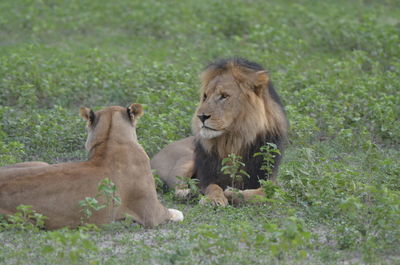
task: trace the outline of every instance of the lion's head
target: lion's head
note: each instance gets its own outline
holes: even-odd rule
[[[209,152],[214,148],[221,158],[226,156],[230,153],[241,154],[245,148],[252,144],[258,136],[269,134],[284,137],[287,131],[287,122],[283,108],[270,82],[267,72],[259,65],[244,59],[235,58],[233,59],[221,60],[211,64],[206,67],[201,76],[202,83],[200,103],[192,119],[192,128],[196,137],[202,144],[205,149]]]

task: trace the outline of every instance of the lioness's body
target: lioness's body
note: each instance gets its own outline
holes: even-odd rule
[[[266,72],[260,65],[243,59],[234,58],[215,62],[209,65],[201,75],[202,84],[200,101],[192,120],[192,129],[194,137],[184,139],[169,145],[152,159],[152,168],[157,170],[164,181],[172,187],[176,187],[176,170],[167,171],[167,164],[174,165],[170,168],[180,168],[180,176],[199,178],[201,190],[214,205],[226,205],[233,192],[229,190],[224,191],[229,185],[244,190],[242,194],[245,199],[251,199],[251,194],[258,195],[262,194],[259,179],[274,179],[277,173],[281,155],[275,155],[269,172],[262,170],[263,157],[253,155],[260,152],[260,147],[269,143],[275,144],[282,154],[283,148],[283,143],[286,137],[288,123],[280,100],[272,85]],[[245,164],[243,169],[249,174],[249,178],[243,176],[242,180],[238,182],[231,179],[221,171],[223,159],[232,153],[239,156]],[[193,153],[183,152],[178,156],[180,150],[192,150]],[[185,164],[177,165],[178,161],[184,161]],[[193,159],[189,168],[190,163],[189,159]],[[158,167],[161,163],[164,167]]]
[[[24,162],[18,163],[11,165],[5,166],[1,168],[0,169],[20,168],[37,167],[48,166],[49,164],[45,162],[37,161],[31,161],[29,162]]]
[[[87,221],[99,225],[123,218],[127,214],[132,215],[134,220],[150,228],[174,217],[158,200],[148,157],[142,147],[138,144],[134,127],[136,119],[135,115],[140,116],[142,112],[132,112],[130,118],[125,107],[110,107],[92,114],[96,117],[89,121],[89,136],[86,146],[90,153],[88,161],[46,165],[35,164],[31,167],[6,167],[0,169],[0,214],[13,214],[19,204],[32,205],[34,210],[44,215],[48,218],[45,223],[46,229],[55,229],[66,226],[75,227],[79,225],[83,216],[79,202],[87,197],[95,197],[98,192],[98,186],[101,180],[108,178],[117,186],[117,195],[121,200],[121,205],[110,206],[98,211],[92,210],[93,216]],[[105,205],[105,199],[100,197],[98,202]],[[89,120],[89,115],[83,110],[83,115]]]

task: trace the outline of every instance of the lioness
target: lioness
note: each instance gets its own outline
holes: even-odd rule
[[[253,155],[260,151],[260,147],[269,143],[275,144],[282,154],[283,150],[283,143],[287,135],[288,122],[281,102],[269,79],[267,72],[259,64],[238,58],[217,61],[208,65],[201,75],[202,86],[199,104],[192,120],[192,129],[194,136],[177,141],[167,146],[154,156],[151,162],[152,168],[157,170],[159,175],[171,188],[175,188],[177,196],[184,196],[188,194],[188,189],[182,189],[182,185],[175,176],[179,176],[199,179],[201,188],[206,197],[201,203],[209,201],[213,204],[224,206],[228,204],[228,199],[233,202],[249,201],[256,196],[264,196],[263,191],[260,187],[259,179],[275,179],[281,158],[281,154],[275,156],[270,170],[267,172],[261,169],[263,157]],[[249,178],[243,177],[242,181],[234,183],[234,187],[241,190],[239,195],[226,187],[232,186],[232,180],[226,175],[221,172],[222,160],[231,153],[241,156],[245,165],[243,169],[249,174]]]
[[[95,112],[87,108],[80,108],[80,115],[87,121],[88,135],[85,147],[89,152],[89,160],[82,162],[75,162],[49,165],[39,162],[17,164],[13,166],[0,168],[0,214],[13,214],[19,204],[32,205],[33,209],[47,217],[45,224],[45,229],[56,229],[66,226],[73,228],[79,226],[82,216],[81,209],[78,203],[86,197],[96,197],[99,182],[105,178],[109,178],[117,186],[117,195],[121,200],[121,204],[114,207],[109,206],[99,211],[94,211],[88,222],[100,225],[124,218],[125,214],[131,215],[135,221],[147,227],[153,227],[168,220],[179,221],[184,218],[180,211],[172,209],[167,209],[158,201],[148,156],[138,142],[135,129],[137,120],[143,113],[141,104],[133,104],[128,108],[114,106]],[[105,204],[105,199],[99,198],[99,204]]]

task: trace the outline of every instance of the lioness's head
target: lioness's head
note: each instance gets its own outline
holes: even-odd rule
[[[87,122],[88,137],[85,146],[87,150],[90,150],[98,143],[109,140],[111,138],[115,141],[121,143],[132,141],[137,141],[136,131],[135,128],[136,122],[143,114],[143,109],[140,104],[134,103],[127,108],[116,106],[111,106],[95,112],[89,108],[83,107],[80,108],[80,116],[86,120]]]
[[[287,123],[281,106],[279,100],[273,99],[275,95],[271,95],[269,77],[266,71],[259,65],[243,59],[235,58],[234,59],[222,60],[213,63],[206,67],[201,76],[202,85],[200,102],[192,120],[192,129],[197,138],[204,142],[208,140],[225,142],[226,145],[229,137],[233,145],[238,145],[235,147],[230,147],[233,152],[237,151],[245,145],[251,143],[259,134],[268,133],[281,135],[286,133]]]

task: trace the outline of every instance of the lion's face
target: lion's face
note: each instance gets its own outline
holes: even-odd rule
[[[234,125],[236,120],[241,116],[241,112],[243,112],[243,98],[245,95],[238,83],[230,73],[227,73],[216,77],[207,84],[204,88],[202,98],[199,106],[195,114],[194,121],[194,126],[198,128],[199,136],[205,139],[211,139],[222,135],[227,132],[232,130],[232,125]]]
[[[260,136],[268,134],[273,135],[282,135],[286,134],[287,123],[282,107],[271,96],[269,91],[270,87],[269,78],[267,72],[263,70],[253,69],[248,68],[237,65],[233,62],[220,66],[216,65],[212,65],[205,70],[201,76],[202,83],[200,103],[192,119],[192,130],[196,137],[208,153],[215,149],[221,158],[225,157],[230,153],[234,153],[239,154],[249,146]]]
[[[231,72],[227,72],[215,77],[203,87],[203,95],[194,117],[193,120],[194,131],[198,132],[198,136],[204,139],[210,139],[218,137],[228,133],[242,133],[238,130],[243,131],[243,126],[248,125],[248,129],[253,128],[254,131],[259,131],[264,129],[266,125],[265,120],[264,101],[261,95],[260,96],[248,80],[239,80],[233,76]]]

